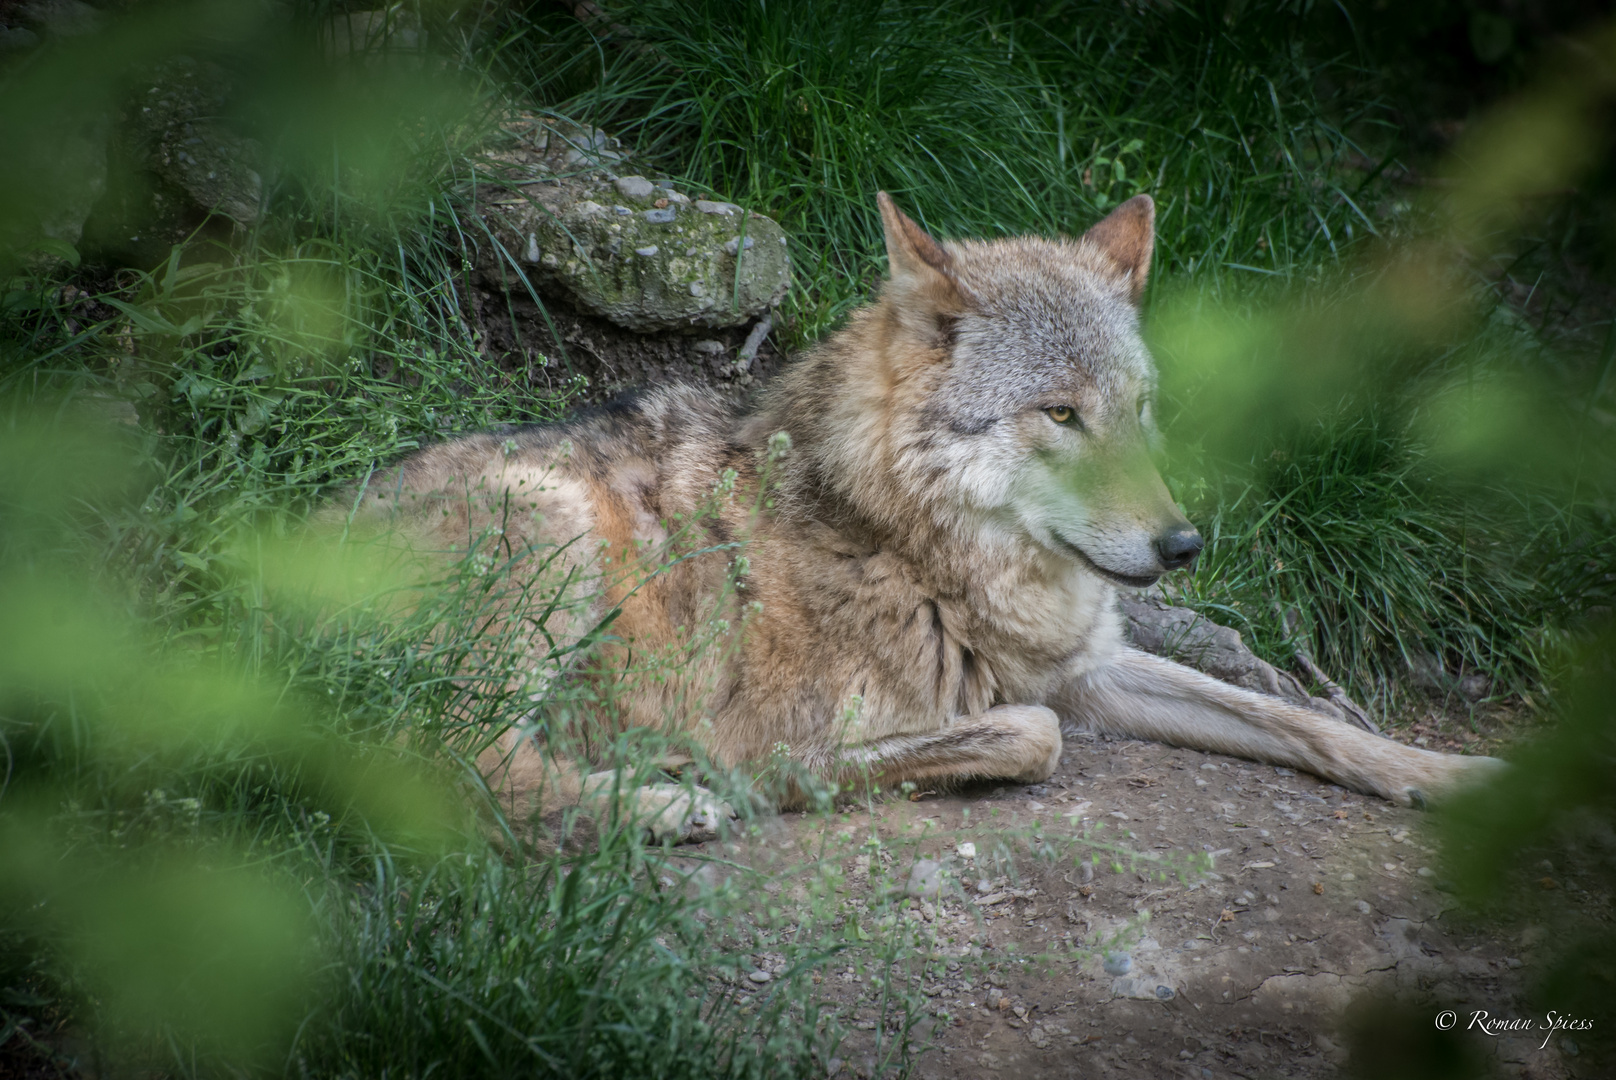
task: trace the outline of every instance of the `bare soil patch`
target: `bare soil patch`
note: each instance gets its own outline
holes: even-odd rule
[[[1453,1009],[1462,1028],[1477,1009],[1496,1017],[1533,1017],[1522,997],[1541,962],[1541,927],[1484,923],[1461,912],[1448,892],[1427,816],[1286,770],[1162,745],[1069,733],[1061,768],[1046,784],[990,786],[907,799],[890,796],[835,815],[788,814],[765,823],[750,840],[704,847],[776,873],[843,847],[848,895],[865,882],[856,846],[878,836],[904,881],[904,860],[937,859],[955,878],[934,901],[908,900],[906,917],[930,924],[946,974],[921,978],[930,1016],[922,1025],[934,1043],[915,1072],[924,1079],[1012,1075],[1020,1080],[1078,1077],[1331,1077],[1344,1073],[1353,1011],[1386,1000],[1430,1018]],[[833,962],[818,989],[853,1031],[832,1063],[836,1075],[867,1075],[874,1067],[884,1017],[871,973],[859,971],[851,955],[843,968]],[[1503,1075],[1546,1079],[1610,1075],[1567,1033],[1493,1036],[1473,1033],[1474,1048]],[[1085,831],[1153,857],[1182,862],[1208,854],[1214,870],[1184,879],[1106,857],[1087,871],[1070,854]],[[1606,911],[1610,899],[1581,892],[1566,869],[1553,900],[1572,918]],[[975,858],[960,857],[961,844],[975,844]]]

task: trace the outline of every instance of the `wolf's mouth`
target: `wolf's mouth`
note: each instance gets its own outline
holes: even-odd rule
[[[1126,575],[1109,570],[1101,566],[1080,548],[1055,532],[1054,537],[1071,553],[1092,572],[1114,584],[1129,588],[1145,588],[1155,583],[1162,574],[1158,573],[1141,576]]]

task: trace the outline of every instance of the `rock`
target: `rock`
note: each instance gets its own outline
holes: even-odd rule
[[[642,176],[619,177],[614,183],[617,190],[623,197],[639,201],[648,201],[657,189],[656,185]]]
[[[1153,979],[1147,978],[1117,978],[1112,981],[1111,991],[1114,996],[1147,1001],[1161,1001],[1170,1000],[1176,995],[1172,988]]]
[[[972,842],[962,842],[956,849],[959,856],[968,859],[974,859],[977,853],[975,844]]]
[[[718,328],[743,325],[779,302],[790,284],[786,237],[775,222],[760,215],[680,214],[676,204],[635,212],[627,207],[615,207],[610,215],[603,213],[598,198],[655,189],[643,178],[622,178],[613,184],[577,179],[523,187],[522,194],[494,192],[479,208],[499,241],[513,254],[538,249],[536,285],[561,292],[580,309],[640,333],[697,327]],[[484,277],[509,289],[513,284],[503,259],[489,251],[481,267]],[[743,248],[740,235],[744,227],[747,243]]]
[[[928,859],[921,859],[915,863],[905,888],[906,896],[927,900],[937,898],[945,880],[945,869],[939,861]]]
[[[1408,659],[1411,681],[1417,686],[1433,693],[1446,695],[1456,693],[1467,701],[1475,702],[1487,697],[1492,691],[1491,679],[1483,674],[1475,672],[1456,674],[1448,672],[1441,657],[1428,652],[1415,652]]]
[[[720,329],[744,325],[780,302],[791,283],[786,237],[775,221],[730,203],[692,198],[676,190],[672,180],[606,173],[607,166],[633,154],[598,129],[521,112],[503,124],[508,141],[485,156],[499,183],[478,186],[478,210],[501,246],[533,267],[532,284],[583,313],[639,334],[693,328]],[[484,249],[478,269],[483,284],[506,291],[525,290],[499,252]]]
[[[220,118],[226,113],[229,84],[226,74],[215,65],[180,56],[164,61],[141,88],[127,112],[126,142],[132,145],[136,161],[202,211],[219,213],[242,225],[253,225],[260,215],[264,181],[258,170],[264,157],[257,143],[228,129]]]
[[[1104,958],[1103,968],[1106,974],[1114,976],[1125,976],[1131,971],[1133,964],[1132,957],[1126,953],[1107,953]]]
[[[1172,605],[1157,589],[1119,595],[1119,608],[1124,616],[1129,640],[1140,649],[1179,661],[1229,683],[1325,713],[1344,721],[1349,719],[1340,707],[1328,699],[1312,697],[1294,676],[1278,670],[1251,652],[1237,630],[1215,624],[1189,609]]]
[[[101,20],[100,13],[92,6],[79,0],[32,0],[20,7],[16,13],[19,20],[45,36],[70,37],[90,33],[98,28]]]
[[[753,971],[748,974],[747,978],[752,982],[759,985],[765,984],[771,981],[772,977],[768,972],[759,969]]]
[[[0,27],[0,54],[16,51],[23,51],[36,47],[40,42],[39,36],[29,29],[22,27],[14,27],[10,28]]]

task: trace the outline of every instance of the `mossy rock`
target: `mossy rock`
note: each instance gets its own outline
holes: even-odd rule
[[[541,285],[561,288],[578,307],[636,332],[737,326],[751,320],[781,300],[791,282],[786,237],[775,221],[729,203],[696,200],[638,177],[624,177],[612,183],[535,185],[550,189],[502,199],[489,220],[507,254]],[[507,263],[497,276],[508,284],[516,275]]]

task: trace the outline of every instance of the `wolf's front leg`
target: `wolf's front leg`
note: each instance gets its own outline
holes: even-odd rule
[[[935,731],[897,735],[804,755],[801,759],[811,772],[824,779],[842,782],[867,774],[888,788],[906,781],[1001,778],[1031,783],[1047,779],[1058,765],[1062,747],[1059,719],[1050,709],[1040,706],[1005,705],[992,708],[976,716],[959,719]]]
[[[1089,729],[1298,768],[1334,782],[1405,805],[1416,805],[1497,772],[1504,764],[1493,758],[1449,755],[1413,748],[1369,733],[1319,713],[1226,684],[1187,667],[1125,646],[1109,663],[1063,687],[1051,705],[1066,719]]]

